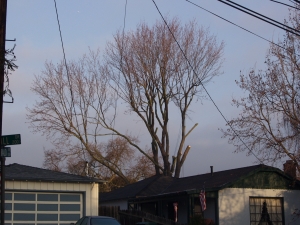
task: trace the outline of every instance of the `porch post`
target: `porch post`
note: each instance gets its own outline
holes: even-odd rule
[[[193,193],[192,195],[189,194],[187,199],[188,211],[187,215],[188,219],[187,217],[188,224],[190,222],[190,218],[193,216],[194,212],[194,197]]]
[[[215,204],[216,202],[215,207],[216,205],[215,209],[216,215],[215,213],[216,217],[215,215],[216,219],[215,217],[216,221],[216,225],[219,225],[219,191],[216,192]]]
[[[158,207],[157,212],[158,216],[162,217],[163,215],[163,209],[162,204],[162,200],[160,199],[159,201],[158,199],[157,206]]]

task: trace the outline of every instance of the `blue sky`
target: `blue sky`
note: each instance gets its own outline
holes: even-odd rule
[[[41,134],[32,134],[26,119],[26,107],[31,107],[38,98],[30,90],[34,75],[38,75],[43,69],[46,61],[59,62],[63,57],[55,9],[54,0],[8,0],[6,38],[11,39],[16,38],[16,46],[15,53],[19,69],[10,76],[10,86],[15,100],[14,104],[5,104],[3,114],[3,135],[12,134],[21,134],[23,144],[12,146],[12,157],[7,159],[6,164],[17,163],[38,167],[42,167],[44,155],[44,150],[52,146]],[[155,0],[158,6],[164,16],[172,17],[177,16],[183,23],[193,19],[205,27],[209,27],[212,34],[216,35],[218,40],[225,42],[223,74],[217,77],[206,87],[209,93],[224,115],[228,119],[238,114],[239,110],[231,105],[231,98],[244,95],[236,86],[235,80],[239,79],[240,71],[247,73],[251,68],[264,69],[264,60],[269,43],[198,8],[184,0]],[[126,0],[57,0],[57,5],[65,51],[67,60],[76,60],[90,49],[104,49],[105,44],[118,29],[123,29],[123,24]],[[196,123],[200,123],[189,137],[186,143],[192,146],[182,172],[182,176],[194,175],[209,172],[211,165],[216,171],[252,165],[256,162],[253,156],[246,157],[246,153],[234,154],[234,146],[228,144],[226,139],[221,138],[222,134],[217,128],[225,128],[225,122],[210,100],[204,100],[193,105],[188,127]],[[193,0],[193,2],[269,40],[276,40],[282,37],[283,32],[278,28],[238,11],[216,0]],[[157,20],[162,20],[151,0],[128,0],[125,31],[134,30],[140,22],[146,22],[151,25]],[[238,3],[281,22],[288,17],[288,8],[268,0],[239,0]],[[135,124],[133,131],[141,140],[147,142],[146,133],[134,118],[130,118],[127,125],[122,119],[117,120],[120,129],[124,129],[130,124]],[[172,128],[172,144],[171,148],[175,148],[179,128],[179,124],[173,123]],[[175,123],[178,113],[174,112],[172,118]],[[13,46],[11,42],[7,42],[7,47]],[[285,3],[292,4],[287,0],[281,0]],[[126,116],[120,115],[120,119]],[[282,168],[281,163],[277,167]]]

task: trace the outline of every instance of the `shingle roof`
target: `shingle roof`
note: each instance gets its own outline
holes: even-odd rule
[[[168,177],[160,175],[156,175],[151,177],[150,177],[140,181],[115,190],[110,192],[104,193],[100,193],[100,197],[99,200],[102,201],[118,199],[125,199],[134,197],[139,196],[145,196],[146,193],[149,193],[154,194],[162,190],[159,189],[163,188],[159,185],[155,184],[162,183],[161,180],[164,180],[164,185],[167,185],[173,181],[172,177]]]
[[[90,183],[94,182],[98,183],[103,182],[97,179],[83,176],[75,175],[62,172],[60,172],[44,169],[28,166],[22,165],[15,163],[14,164],[6,165],[5,168],[5,180],[10,181],[14,180],[17,181],[34,181],[55,182],[86,183]]]
[[[276,168],[264,165],[256,165],[252,166],[222,171],[197,175],[188,177],[178,178],[168,177],[170,176],[157,175],[135,183],[126,186],[107,193],[100,193],[100,202],[139,197],[153,196],[172,193],[194,190],[199,190],[203,187],[204,183],[206,190],[221,189],[233,183],[241,178],[257,171],[270,170],[283,174],[283,172]]]
[[[165,193],[169,193],[181,191],[185,191],[193,189],[202,189],[204,184],[206,189],[219,189],[236,181],[242,177],[247,175],[252,172],[263,169],[269,169],[276,170],[276,168],[263,165],[257,165],[253,166],[246,167],[233,169],[216,172],[203,174],[175,179],[171,186],[165,190]]]

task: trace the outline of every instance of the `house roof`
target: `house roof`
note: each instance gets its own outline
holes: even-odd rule
[[[5,168],[5,180],[10,181],[31,181],[52,182],[59,182],[80,183],[90,183],[94,182],[99,183],[103,181],[101,181],[97,179],[83,176],[75,175],[62,172],[60,172],[44,169],[34,167],[30,166],[22,165],[15,163],[14,164],[6,165]]]
[[[155,195],[157,193],[163,192],[163,191],[166,187],[172,183],[173,179],[174,178],[166,176],[160,175],[157,175],[150,177],[135,183],[127,185],[123,187],[110,192],[102,193],[100,193],[100,197],[99,200],[102,201],[118,199],[124,199],[131,198],[139,196]]]
[[[199,191],[205,186],[206,191],[219,190],[233,185],[242,179],[258,172],[275,172],[275,173],[285,177],[287,179],[292,179],[280,170],[276,168],[260,164],[261,165],[256,165],[228,170],[192,176],[179,178],[175,178],[167,176],[160,175],[156,175],[146,179],[126,186],[107,193],[100,193],[100,202],[124,199],[143,197],[156,196],[169,194],[183,192],[188,192]]]
[[[169,193],[181,191],[194,190],[201,190],[205,185],[205,189],[221,189],[226,187],[235,182],[243,177],[248,175],[251,173],[256,172],[263,169],[266,170],[270,170],[280,172],[280,170],[275,168],[264,165],[256,165],[254,166],[244,167],[216,172],[186,177],[175,179],[171,186],[165,190],[165,193]]]

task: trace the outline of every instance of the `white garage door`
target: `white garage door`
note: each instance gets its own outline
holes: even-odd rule
[[[31,192],[6,192],[5,197],[5,225],[61,225],[68,224],[68,225],[72,222],[76,222],[79,218],[83,216],[83,198],[82,193],[49,193],[37,192],[39,193]]]

